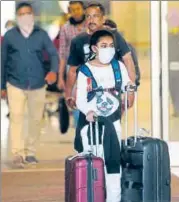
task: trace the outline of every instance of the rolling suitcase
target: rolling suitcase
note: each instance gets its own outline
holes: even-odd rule
[[[128,137],[128,124],[127,107],[127,91],[131,89],[127,88],[126,90],[125,110],[126,117],[125,115],[125,130],[126,138],[122,142],[122,151],[121,149],[122,157],[122,166],[121,189],[121,202],[171,202],[171,190],[170,185],[171,181],[170,168],[170,162],[168,148],[167,143],[159,139],[156,139],[151,137],[139,136],[137,125],[137,89],[133,85],[135,93],[134,119],[135,135],[131,137]],[[140,131],[144,131],[144,129],[140,129]]]
[[[94,155],[93,136],[92,123],[90,123],[90,129],[91,147],[91,151],[85,154],[86,153],[79,154],[75,156],[71,157],[67,157],[66,161],[65,162],[65,202],[105,202],[106,194],[105,183],[104,162],[102,158],[98,157],[98,148],[99,142],[98,135],[94,136],[96,137],[96,155]],[[98,124],[96,121],[95,126],[95,130],[96,130],[95,134],[99,134],[98,128]]]

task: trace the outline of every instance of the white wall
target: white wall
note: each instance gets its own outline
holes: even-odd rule
[[[62,9],[65,13],[69,13],[68,12],[69,1],[59,1],[59,4]]]
[[[6,31],[5,26],[6,22],[9,20],[14,20],[15,18],[15,1],[1,1],[1,36],[3,36]]]

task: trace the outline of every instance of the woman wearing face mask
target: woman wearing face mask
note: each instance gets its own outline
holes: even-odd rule
[[[89,137],[89,122],[94,122],[94,117],[98,116],[99,120],[99,137],[100,135],[99,144],[99,155],[104,158],[106,169],[107,202],[120,202],[120,140],[121,136],[120,113],[120,104],[121,92],[125,86],[131,83],[126,69],[124,64],[114,59],[115,53],[115,44],[113,35],[110,31],[104,30],[99,30],[94,33],[91,38],[90,43],[91,54],[95,56],[93,60],[89,61],[84,65],[80,67],[78,71],[76,100],[77,106],[81,113],[80,114],[79,120],[76,132],[75,143],[75,149],[79,152],[87,151],[90,150]]]

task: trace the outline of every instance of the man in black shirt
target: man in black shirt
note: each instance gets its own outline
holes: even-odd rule
[[[83,33],[78,36],[72,40],[71,44],[70,53],[68,61],[69,66],[70,64],[70,69],[68,73],[67,79],[66,94],[66,99],[69,106],[73,108],[75,105],[75,101],[73,97],[71,97],[73,87],[75,83],[76,79],[76,71],[79,66],[83,64],[90,58],[90,54],[89,43],[91,35],[96,31],[102,28],[105,21],[105,10],[103,6],[99,3],[94,3],[89,5],[86,9],[86,22],[88,27],[88,31],[85,33]],[[122,36],[117,32],[116,32],[115,36],[117,44],[116,49],[117,49],[117,53],[116,58],[119,60],[123,61],[128,71],[130,78],[134,83],[135,81],[135,72],[134,63],[132,59],[130,50],[126,42]],[[133,95],[132,94],[130,98],[129,96],[129,106],[131,107],[133,103],[134,99]]]

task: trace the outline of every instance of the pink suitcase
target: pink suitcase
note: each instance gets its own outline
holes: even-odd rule
[[[65,202],[105,202],[106,196],[105,179],[104,166],[104,162],[102,158],[96,156],[91,152],[88,153],[79,155],[72,157],[73,156],[69,157],[66,158],[65,167]],[[93,142],[92,128],[92,124],[90,122],[90,134],[92,142]],[[97,130],[98,125],[96,121],[96,135],[98,130],[98,128]],[[96,141],[96,149],[98,146],[99,141]],[[93,149],[93,147],[91,144],[91,148]],[[98,139],[96,136],[96,140]]]

